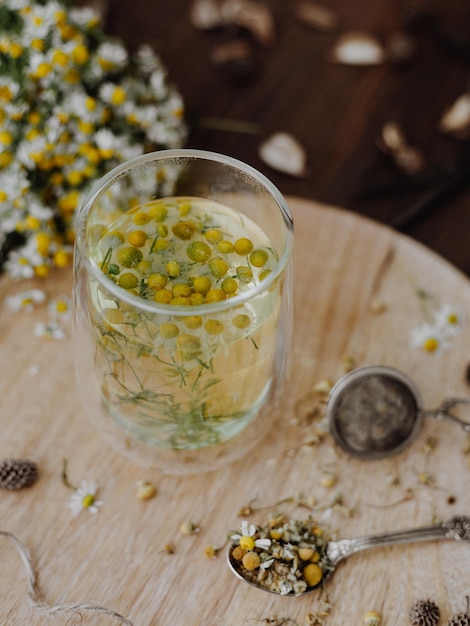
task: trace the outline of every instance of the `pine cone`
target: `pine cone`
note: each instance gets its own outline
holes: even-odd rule
[[[10,490],[18,490],[30,486],[37,480],[38,474],[38,469],[36,463],[26,459],[5,459],[0,462],[0,488]]]
[[[449,621],[448,622],[448,626],[470,626],[470,615],[466,613],[458,613],[451,617]]]
[[[437,605],[433,601],[429,600],[421,600],[415,602],[410,611],[409,616],[412,626],[437,626],[440,619],[440,611]]]

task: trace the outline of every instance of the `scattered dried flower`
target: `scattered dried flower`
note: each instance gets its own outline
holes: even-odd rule
[[[5,303],[12,311],[16,312],[21,310],[26,311],[32,311],[36,305],[41,304],[46,301],[46,295],[44,291],[39,289],[33,289],[29,290],[26,290],[14,295],[5,298]]]
[[[328,471],[324,471],[321,476],[320,479],[320,483],[323,487],[327,488],[331,488],[336,485],[336,484],[338,480],[338,476],[334,472]]]
[[[379,138],[377,144],[380,150],[388,157],[389,157],[399,170],[407,174],[415,173],[422,170],[425,164],[425,160],[422,152],[410,145],[400,124],[393,121],[389,121],[383,127]]]
[[[344,355],[341,360],[342,360],[343,369],[345,373],[352,371],[356,366],[356,358],[351,355]]]
[[[182,534],[187,535],[198,534],[196,533],[200,532],[200,528],[198,525],[191,521],[187,521],[180,525],[180,530]]]
[[[176,551],[176,546],[172,543],[168,543],[167,545],[166,543],[162,551],[168,554],[174,554]]]
[[[325,399],[329,394],[334,384],[330,379],[323,379],[318,382],[314,384],[313,388],[316,393]]]
[[[437,447],[438,443],[438,439],[434,437],[428,437],[425,442],[423,448],[424,453],[425,455],[429,455],[434,452]]]
[[[137,483],[137,490],[136,494],[138,499],[145,500],[150,499],[156,495],[156,487],[149,482],[145,480],[139,480]]]
[[[418,478],[419,482],[425,485],[430,486],[435,484],[435,479],[432,475],[425,471],[422,471],[418,473]]]
[[[470,454],[470,434],[467,433],[464,438],[462,446],[462,451],[464,455],[466,455]]]
[[[290,134],[283,132],[276,132],[269,137],[259,146],[259,156],[263,162],[274,169],[286,174],[297,177],[303,177],[307,175],[306,169],[307,155],[305,150],[301,144]]]
[[[380,614],[375,611],[371,610],[373,611],[368,611],[364,617],[364,623],[368,626],[379,626],[380,622],[381,622],[381,618]]]
[[[302,1],[296,3],[294,10],[294,16],[304,24],[321,32],[332,32],[338,27],[338,19],[336,14],[331,8],[316,2]]]
[[[82,510],[87,510],[91,513],[94,514],[98,513],[104,502],[96,499],[96,495],[99,487],[95,481],[91,481],[83,480],[80,485],[70,497],[68,506],[74,516],[79,515]]]
[[[34,331],[35,336],[46,339],[63,340],[66,336],[64,330],[60,327],[58,323],[54,321],[50,321],[49,323],[38,322],[35,324]]]
[[[371,301],[371,302],[369,306],[369,312],[373,315],[378,315],[383,313],[387,310],[387,306],[382,300],[375,298]]]
[[[328,56],[328,61],[340,64],[359,66],[371,66],[383,64],[386,60],[386,53],[381,43],[376,37],[369,33],[357,31],[344,34],[338,40]]]
[[[470,92],[466,92],[457,98],[457,99],[444,113],[439,122],[438,126],[439,130],[456,138],[461,139],[467,139],[470,135]]]
[[[71,510],[73,515],[77,516],[81,511],[85,509],[94,514],[98,513],[103,504],[101,500],[96,500],[96,496],[98,489],[98,484],[94,481],[83,480],[78,488],[69,482],[67,471],[67,460],[64,458],[61,478],[64,485],[73,491],[73,493],[70,498],[68,506]]]

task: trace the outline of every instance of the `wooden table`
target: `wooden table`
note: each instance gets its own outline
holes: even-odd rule
[[[469,464],[465,452],[466,436],[456,427],[429,418],[415,442],[397,456],[378,461],[356,460],[335,447],[328,435],[317,445],[309,445],[318,422],[307,417],[318,401],[315,384],[340,378],[345,372],[345,356],[356,365],[381,364],[396,366],[411,376],[421,390],[426,408],[436,407],[445,396],[467,396],[470,290],[467,279],[441,258],[405,236],[349,212],[290,197],[296,227],[295,278],[296,325],[292,362],[292,375],[273,418],[279,420],[273,439],[234,464],[214,473],[184,477],[165,476],[134,464],[104,444],[84,412],[74,379],[70,330],[66,325],[66,340],[47,340],[33,336],[34,323],[48,318],[45,307],[15,314],[4,305],[0,311],[2,358],[0,433],[0,457],[28,457],[38,462],[40,476],[34,487],[16,492],[0,491],[0,531],[12,532],[28,549],[37,572],[40,600],[48,605],[95,601],[126,616],[137,626],[180,624],[230,626],[253,623],[296,623],[303,626],[331,602],[331,613],[322,623],[334,626],[363,623],[365,613],[373,609],[382,615],[384,625],[404,624],[413,601],[430,597],[440,606],[444,622],[454,613],[464,610],[470,566],[470,546],[446,541],[393,547],[357,554],[341,565],[325,591],[298,598],[278,597],[241,583],[228,570],[223,549],[213,560],[204,555],[206,545],[223,545],[227,533],[240,527],[240,510],[250,504],[256,511],[247,518],[256,523],[264,521],[277,501],[291,499],[277,508],[296,519],[311,516],[330,525],[340,538],[429,524],[458,513],[470,513]],[[13,542],[0,535],[0,624],[42,626],[52,622],[28,606],[25,569]],[[468,315],[446,350],[433,354],[410,346],[410,333],[425,322],[433,306],[449,305]],[[97,480],[103,507],[95,517],[84,510],[75,519],[66,506],[71,493],[61,482],[62,461],[68,459],[68,478],[73,484],[85,479]],[[53,296],[71,292],[70,275],[64,271],[39,284]],[[158,487],[157,496],[144,502],[136,497],[136,481],[146,479]],[[84,612],[81,624],[114,624],[118,618]],[[32,285],[1,280],[1,299]],[[78,624],[76,613],[55,616],[54,624]],[[335,487],[322,486],[322,474],[328,470],[338,477]],[[185,536],[179,528],[188,521],[198,525],[200,532]],[[295,504],[296,500],[311,501],[317,501],[312,511]],[[435,446],[430,452],[429,437],[435,438]],[[174,543],[173,555],[164,547]]]
[[[241,35],[232,29],[221,29],[210,33],[195,29],[190,20],[191,1],[160,0],[153,2],[134,0],[130,11],[128,0],[108,1],[106,31],[121,37],[132,49],[143,42],[149,43],[161,55],[170,79],[182,93],[185,102],[190,132],[187,143],[191,147],[212,150],[234,156],[260,169],[285,193],[344,207],[389,225],[427,195],[428,190],[398,195],[391,193],[367,201],[358,198],[355,192],[376,183],[390,181],[399,184],[399,175],[377,148],[377,140],[384,124],[391,120],[401,123],[410,142],[424,153],[427,167],[438,167],[461,157],[469,143],[443,135],[436,126],[445,109],[468,89],[469,54],[443,44],[441,39],[424,28],[415,29],[413,37],[416,53],[410,62],[399,66],[388,63],[377,67],[355,67],[331,64],[327,59],[338,38],[348,31],[362,31],[373,34],[384,44],[391,35],[401,30],[410,14],[430,8],[437,14],[439,27],[468,48],[470,37],[470,4],[462,0],[431,1],[419,0],[326,0],[322,3],[334,10],[339,20],[336,30],[330,33],[318,32],[295,19],[294,11],[297,1],[262,0],[272,11],[275,23],[275,35],[270,46],[256,46],[258,65],[252,79],[243,83],[232,81],[227,71],[213,65],[211,55],[216,48]],[[470,231],[470,190],[468,186],[406,228],[406,232],[450,261],[464,272],[470,275],[470,257],[465,234]],[[277,131],[289,132],[304,145],[308,155],[308,176],[300,179],[287,176],[270,168],[259,159],[258,150],[261,140]],[[256,134],[218,130],[207,124],[208,118],[239,120],[255,125],[259,130]]]

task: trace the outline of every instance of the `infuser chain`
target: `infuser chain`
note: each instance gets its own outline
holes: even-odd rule
[[[433,411],[423,411],[423,414],[434,417],[438,419],[445,419],[460,425],[465,432],[470,432],[470,423],[451,413],[451,409],[460,404],[470,404],[470,398],[462,398],[450,397],[443,400],[439,408]]]

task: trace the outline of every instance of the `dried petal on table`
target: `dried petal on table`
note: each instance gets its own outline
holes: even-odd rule
[[[389,36],[386,42],[385,46],[387,58],[390,63],[397,66],[405,64],[412,59],[416,52],[416,46],[412,37],[401,31],[396,31]]]
[[[358,31],[344,34],[337,40],[329,55],[328,60],[335,63],[348,65],[361,66],[371,66],[383,64],[388,59],[384,48],[378,39],[371,34],[364,32]]]
[[[307,174],[306,169],[307,153],[303,147],[292,135],[282,132],[278,132],[267,138],[259,147],[259,155],[262,161],[274,169],[287,174],[298,177],[305,177]]]
[[[294,9],[294,14],[296,18],[304,24],[321,32],[332,32],[338,27],[338,18],[336,13],[330,8],[320,3],[307,1],[297,2]]]
[[[385,155],[389,157],[400,170],[408,174],[415,173],[423,169],[425,164],[425,160],[423,154],[416,148],[410,145],[400,124],[393,121],[389,121],[383,126],[381,134],[377,142],[378,147]]]
[[[193,26],[199,30],[212,30],[221,27],[223,24],[223,20],[221,10],[219,4],[216,0],[194,0],[190,12],[190,20]]]
[[[457,98],[457,99],[445,112],[440,119],[438,127],[441,131],[445,133],[464,140],[470,136],[470,92],[466,92]]]
[[[211,63],[218,68],[226,72],[227,76],[234,82],[239,83],[244,83],[254,78],[258,72],[259,66],[259,59],[254,47],[250,42],[240,39],[234,39],[234,40],[223,43],[214,47],[211,53],[210,58]]]
[[[249,0],[226,0],[221,4],[221,9],[223,21],[227,24],[231,24],[246,29],[251,35],[256,42],[264,46],[270,45],[275,40],[275,24],[273,15],[269,7],[259,2],[253,2]]]

